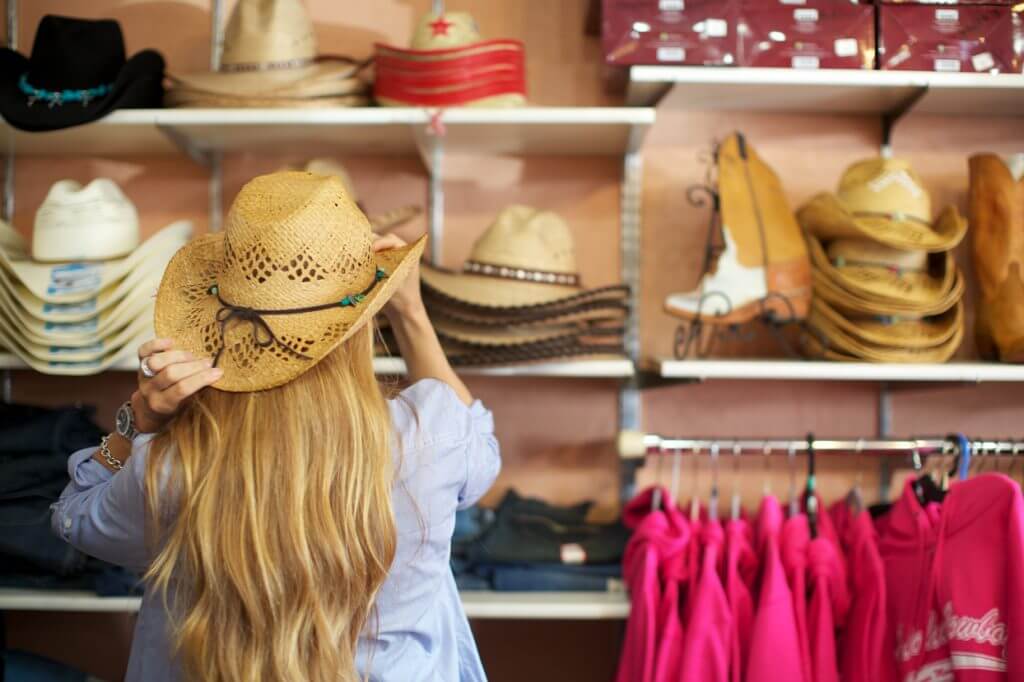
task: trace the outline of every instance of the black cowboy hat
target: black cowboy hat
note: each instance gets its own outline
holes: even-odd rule
[[[40,22],[29,59],[14,50],[0,48],[0,115],[14,127],[29,131],[55,130],[94,121],[119,108],[145,108],[162,106],[164,61],[160,53],[145,49],[126,61],[123,37],[119,24],[113,20],[93,20],[47,15]]]

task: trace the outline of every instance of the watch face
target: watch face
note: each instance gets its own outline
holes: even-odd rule
[[[124,435],[128,433],[130,428],[130,416],[127,409],[123,406],[117,411],[116,418],[116,429],[119,434]]]

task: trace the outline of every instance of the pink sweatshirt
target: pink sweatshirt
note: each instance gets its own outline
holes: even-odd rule
[[[692,537],[689,523],[674,504],[668,504],[665,510],[667,524],[665,541],[662,546],[659,564],[659,572],[662,585],[662,593],[657,615],[657,640],[654,678],[655,682],[677,682],[679,678],[684,638],[680,611],[681,595],[694,577],[689,569],[688,556],[697,539]]]
[[[878,539],[869,513],[865,510],[854,515],[845,500],[832,505],[830,515],[847,558],[848,578],[851,595],[851,606],[846,625],[839,638],[839,658],[840,676],[843,682],[878,682],[882,677],[882,667],[892,659],[888,651],[882,652],[886,621],[886,592],[884,568],[878,549]]]
[[[757,558],[752,546],[750,527],[746,520],[738,519],[728,521],[726,528],[726,561],[724,582],[726,594],[732,615],[732,631],[730,635],[730,679],[734,682],[741,682],[745,679],[754,615],[754,607],[752,593],[758,567]]]
[[[808,549],[808,568],[811,586],[811,593],[808,610],[808,642],[813,682],[840,682],[836,648],[836,630],[845,623],[850,601],[843,561],[838,544],[823,533],[810,541]]]
[[[999,474],[984,474],[954,485],[942,505],[920,506],[909,480],[902,496],[889,513],[886,531],[880,536],[880,550],[886,573],[888,610],[888,640],[893,641],[899,680],[946,680],[958,682],[1024,682],[1024,501],[1017,483]]]
[[[634,531],[627,545],[623,559],[623,577],[630,591],[631,609],[616,678],[617,682],[653,682],[657,652],[659,607],[662,601],[662,590],[659,572],[664,557],[684,552],[685,542],[680,546],[680,536],[665,508],[672,508],[673,502],[667,491],[661,490],[662,508],[652,512],[651,507],[654,489],[646,489],[626,505],[623,512],[623,522]]]
[[[807,601],[808,587],[807,583],[808,551],[811,540],[807,517],[801,513],[786,520],[782,530],[781,543],[781,554],[787,580],[791,590],[793,610],[798,640],[797,647],[803,679],[809,682],[814,682],[811,666],[808,635],[807,616]]]
[[[692,608],[686,628],[681,673],[676,679],[688,682],[729,682],[730,646],[729,638],[732,631],[731,613],[719,573],[719,566],[723,556],[724,532],[719,521],[703,521],[700,535],[703,545],[700,572],[695,591],[691,596]]]
[[[787,582],[780,555],[780,534],[783,522],[783,513],[777,499],[766,495],[762,501],[756,528],[757,551],[761,566],[759,595],[752,629],[746,682],[809,682],[805,676],[799,653],[799,640],[793,605],[793,595]]]

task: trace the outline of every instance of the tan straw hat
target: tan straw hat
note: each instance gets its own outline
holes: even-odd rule
[[[422,254],[426,238],[400,249],[373,253],[370,225],[338,179],[305,172],[288,171],[259,176],[243,186],[227,214],[225,231],[200,237],[181,249],[171,260],[157,294],[155,321],[157,335],[173,339],[179,347],[202,356],[212,357],[225,374],[214,387],[226,391],[256,391],[276,387],[301,375],[372,319],[402,283]]]
[[[357,76],[364,65],[348,58],[330,58],[318,57],[313,23],[301,0],[238,0],[225,29],[220,71],[169,76],[174,86],[168,94],[168,103],[177,106],[233,106],[232,98],[254,98],[259,104],[242,101],[241,106],[276,106],[272,103],[279,98],[294,100],[305,98],[328,99],[358,95],[367,91],[367,85]],[[175,94],[179,88],[187,94]]]
[[[963,325],[964,315],[962,302],[958,302],[946,312],[936,316],[918,317],[845,315],[830,306],[819,297],[812,301],[812,314],[817,321],[825,321],[853,339],[869,344],[906,349],[921,349],[932,348],[947,343]]]
[[[824,241],[845,238],[867,238],[895,248],[933,252],[949,250],[957,245],[966,234],[967,224],[954,206],[947,206],[933,223],[930,197],[917,174],[906,160],[875,158],[853,164],[843,174],[837,194],[825,193],[817,195],[798,211],[797,218],[806,231]]]
[[[421,277],[425,286],[453,299],[475,305],[491,307],[514,307],[553,303],[574,297],[583,292],[577,267],[572,234],[566,222],[555,213],[520,205],[513,205],[503,210],[485,232],[475,243],[461,272],[453,272],[424,264]]]
[[[960,298],[962,290],[957,293],[958,269],[950,253],[928,255],[922,253],[912,254],[864,240],[841,240],[830,243],[828,252],[814,236],[808,236],[808,245],[812,263],[816,269],[815,278],[820,274],[856,298],[885,305],[910,306],[917,310],[935,310],[941,312],[950,307]]]
[[[354,201],[363,209],[350,175],[342,163],[330,158],[315,158],[308,161],[302,170],[316,174],[337,177],[343,182],[345,190]],[[406,223],[422,213],[421,207],[414,205],[403,205],[380,214],[368,215],[373,231],[379,233],[385,232]]]

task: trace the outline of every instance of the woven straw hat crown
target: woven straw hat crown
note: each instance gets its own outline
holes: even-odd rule
[[[481,40],[478,26],[475,20],[470,14],[463,12],[452,12],[439,14],[428,13],[422,17],[418,23],[411,42],[411,48],[418,50],[436,50],[460,47],[472,44]]]
[[[929,223],[933,220],[930,197],[920,178],[907,161],[899,159],[872,158],[854,164],[846,170],[841,178],[837,196],[850,211],[857,213],[902,214]]]
[[[236,198],[226,218],[224,252],[225,271],[220,274],[218,285],[221,295],[234,304],[257,308],[292,308],[319,305],[335,301],[354,291],[361,291],[373,281],[376,269],[372,251],[372,234],[368,220],[345,191],[340,178],[302,172],[287,172],[258,177],[246,184]]]
[[[574,274],[578,272],[571,229],[558,214],[520,205],[513,205],[502,211],[494,222],[475,244],[470,255],[470,260],[480,263],[556,273]]]
[[[222,67],[271,63],[312,60],[316,56],[317,47],[311,18],[300,0],[239,0],[233,11],[226,27],[222,57]]]

